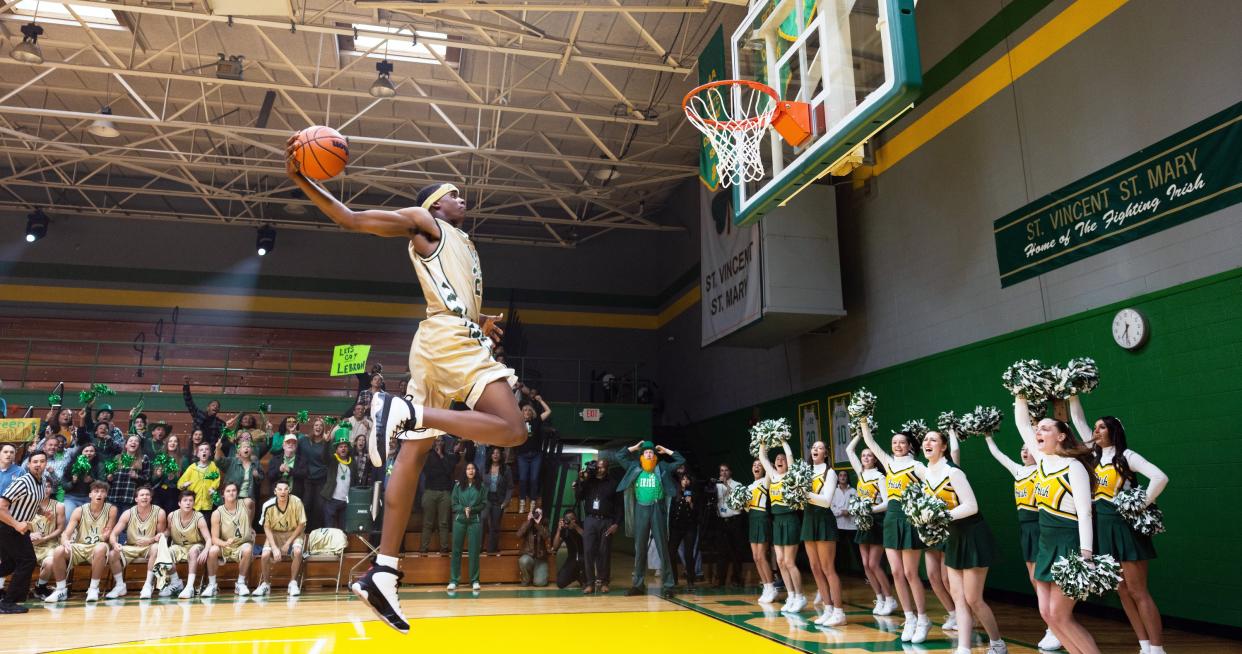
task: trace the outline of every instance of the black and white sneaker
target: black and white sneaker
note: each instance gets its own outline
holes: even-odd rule
[[[389,438],[411,431],[422,431],[420,424],[423,408],[412,403],[410,398],[378,393],[373,396],[370,410],[373,424],[368,440],[368,453],[374,467],[381,467],[386,459]]]
[[[392,568],[373,563],[369,570],[350,585],[351,591],[371,608],[378,618],[394,629],[403,634],[409,634],[409,624],[401,612],[397,590],[402,576],[401,572]]]

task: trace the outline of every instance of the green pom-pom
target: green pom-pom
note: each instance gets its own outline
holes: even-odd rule
[[[733,487],[726,496],[725,501],[726,505],[730,510],[737,511],[741,511],[745,509],[749,503],[751,496],[749,487],[740,484]]]
[[[237,428],[229,428],[227,427],[222,429],[221,434],[224,438],[231,442],[235,441],[237,433]]]
[[[79,402],[84,405],[89,404],[94,401],[95,397],[95,392],[88,390],[84,390],[79,392]]]
[[[211,489],[210,494],[210,499],[214,507],[220,507],[223,503],[223,499],[221,495],[217,489]]]
[[[912,435],[918,441],[922,441],[929,430],[925,422],[921,419],[913,419],[907,421],[901,425],[899,429],[893,433],[904,432]]]
[[[798,510],[804,508],[811,490],[812,481],[814,474],[813,468],[810,463],[803,459],[799,459],[790,466],[782,479],[782,488],[784,501],[793,509]]]
[[[1029,400],[1035,400],[1047,397],[1052,394],[1056,381],[1051,370],[1043,365],[1038,359],[1020,360],[1011,365],[1002,375],[1002,384],[1012,395],[1025,397]]]
[[[299,410],[296,415],[298,423],[305,423],[309,418],[309,410]]]
[[[961,421],[962,433],[968,435],[983,435],[995,433],[999,430],[1002,418],[1002,414],[997,407],[977,405],[974,410],[969,412],[962,416]]]
[[[1047,400],[1042,398],[1035,400],[1028,400],[1028,412],[1032,420],[1037,422],[1047,416],[1048,412],[1048,404]]]
[[[118,468],[118,461],[114,458],[108,460],[104,462],[104,469],[105,475],[111,475],[115,473]]]
[[[785,418],[763,420],[751,427],[750,453],[755,457],[759,457],[760,445],[764,445],[768,449],[773,449],[788,441],[791,435],[790,426]]]
[[[163,473],[165,477],[173,476],[177,476],[179,472],[179,464],[171,457],[166,453],[162,452],[154,457],[152,464],[153,468],[158,467],[163,469]]]
[[[862,419],[852,419],[849,423],[849,433],[851,438],[861,437],[862,433],[860,424]],[[878,422],[872,417],[868,416],[866,419],[873,435],[878,428]]]
[[[119,468],[128,468],[132,467],[135,460],[134,456],[128,453],[124,453],[120,455]]]
[[[48,397],[48,401],[50,406],[60,406],[62,403],[62,396],[58,394],[50,394]]]
[[[854,520],[859,531],[868,531],[874,526],[874,514],[872,508],[871,502],[866,496],[855,494],[849,497],[847,504],[847,511]]]
[[[209,480],[213,480],[221,478],[219,472],[213,470],[209,472],[204,475],[204,479]]]
[[[1063,366],[1054,366],[1050,369],[1055,382],[1051,393],[1056,397],[1066,399],[1074,395],[1090,393],[1099,385],[1099,371],[1094,359],[1084,357],[1071,359]]]
[[[952,411],[946,411],[939,414],[937,421],[937,429],[942,432],[956,431],[960,434],[962,431],[960,418]]]
[[[79,454],[75,460],[71,467],[71,474],[74,476],[81,477],[90,473],[92,466],[91,461],[83,454]]]
[[[951,522],[946,504],[940,499],[932,495],[924,482],[909,484],[901,499],[903,511],[908,521],[917,529],[920,539],[929,546],[935,545],[948,538],[948,526]]]
[[[331,416],[323,418],[323,420],[326,426],[330,428],[336,425],[341,422],[339,418]]]

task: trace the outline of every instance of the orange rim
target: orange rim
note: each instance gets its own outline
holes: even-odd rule
[[[759,115],[738,120],[718,121],[693,114],[697,119],[710,126],[730,131],[735,131],[749,127],[763,120],[766,115],[774,113],[781,100],[775,90],[764,84],[750,80],[716,80],[699,86],[691,90],[684,96],[682,105],[685,112],[689,115],[692,111],[689,105],[690,100],[701,92],[714,87],[737,85],[748,87],[768,95],[773,101],[772,109]]]

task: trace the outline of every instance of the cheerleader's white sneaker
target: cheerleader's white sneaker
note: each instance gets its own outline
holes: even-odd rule
[[[956,616],[955,612],[948,612],[945,621],[942,626],[942,630],[957,630],[957,625]]]
[[[915,632],[916,624],[916,620],[908,620],[904,623],[901,635],[901,641],[906,642],[910,642],[912,639]]]
[[[1037,645],[1039,650],[1053,651],[1061,649],[1062,645],[1058,638],[1053,633],[1049,628]]]
[[[924,617],[917,620],[913,634],[910,640],[911,643],[918,644],[924,642],[926,640],[931,628],[931,624],[930,620]]]
[[[884,597],[877,597],[874,603],[874,606],[872,612],[873,615],[886,615],[882,611],[884,610],[886,603]]]
[[[898,607],[898,603],[896,598],[893,596],[891,596],[887,598],[886,597],[885,612],[879,615],[890,615],[896,611]]]
[[[845,625],[847,622],[847,618],[845,612],[840,608],[834,608],[826,614],[830,617],[822,623],[825,626],[835,627]]]

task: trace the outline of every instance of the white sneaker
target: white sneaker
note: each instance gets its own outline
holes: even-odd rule
[[[43,600],[45,603],[52,604],[68,600],[68,592],[67,588],[62,588],[60,589],[53,589],[51,593]]]
[[[900,641],[906,642],[910,642],[912,639],[915,632],[916,624],[917,620],[907,620],[903,625]]]
[[[825,614],[830,617],[822,623],[823,625],[832,627],[845,625],[847,622],[847,617],[843,610],[839,608],[834,608]]]
[[[1002,641],[990,644],[986,654],[1008,654],[1007,644]]]
[[[773,586],[765,584],[761,593],[757,601],[764,604],[771,603],[775,597],[775,590]]]
[[[454,591],[457,587],[457,583],[450,583],[446,586],[446,590],[450,591]]]
[[[886,600],[885,608],[886,612],[881,615],[890,615],[898,610],[898,602],[895,596],[889,596]]]
[[[149,584],[144,584],[140,592],[139,599],[151,599],[153,592],[153,587]]]
[[[159,596],[163,598],[171,597],[173,595],[181,592],[186,587],[183,581],[178,577],[175,578],[160,591]]]
[[[202,591],[200,594],[200,598],[205,598],[216,597],[218,594],[218,585],[215,583],[209,583]]]
[[[271,588],[269,582],[263,582],[256,587],[252,593],[253,596],[260,596],[269,595]]]
[[[127,588],[125,583],[121,583],[116,585],[104,596],[108,599],[116,599],[127,595]]]
[[[95,602],[99,600],[99,592],[98,588],[89,588],[85,600],[87,602]]]
[[[479,582],[474,582],[472,585],[472,590],[477,592],[481,590],[481,586]]]
[[[882,611],[884,610],[886,603],[883,597],[877,597],[874,603],[874,606],[872,612],[873,615],[886,615]]]
[[[235,587],[235,595],[242,597],[250,595],[251,591],[250,590],[244,581],[238,581]]]
[[[795,596],[791,595],[787,595],[785,602],[780,609],[780,612],[783,613],[790,611],[793,606],[795,602]]]
[[[191,599],[194,593],[194,587],[187,585],[182,589],[178,595],[178,599],[184,600]]]
[[[1058,638],[1053,633],[1050,629],[1047,629],[1044,636],[1037,645],[1039,650],[1053,651],[1061,649],[1062,645]]]
[[[288,586],[287,592],[289,596],[299,596],[301,592],[300,588],[296,580],[291,580]]]
[[[918,644],[925,641],[930,631],[931,625],[930,620],[926,619],[919,619],[915,626],[914,632],[910,640],[911,643]]]
[[[943,630],[957,630],[957,624],[955,612],[951,612],[947,614],[946,619],[942,626]]]
[[[823,604],[821,597],[821,592],[817,591],[812,604],[815,605],[819,604]]]

